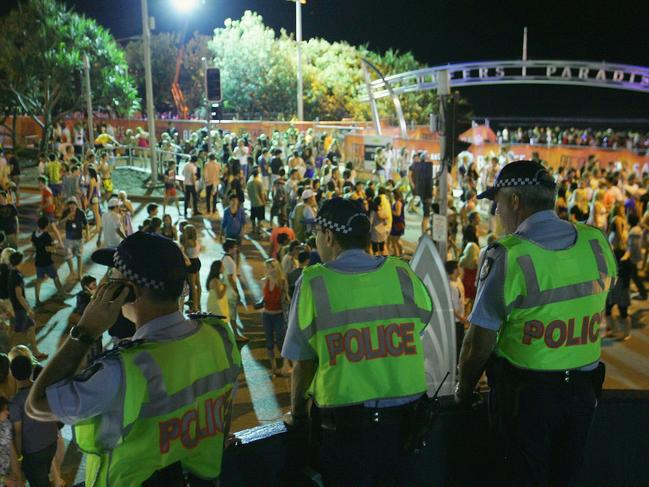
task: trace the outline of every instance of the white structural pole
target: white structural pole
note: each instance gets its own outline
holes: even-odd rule
[[[300,0],[295,0],[296,10],[296,33],[297,55],[297,116],[299,121],[304,121],[303,100],[303,90],[301,46],[302,40],[302,25],[301,4]]]
[[[84,73],[86,106],[87,112],[88,136],[89,146],[94,148],[94,123],[92,101],[92,97],[90,77],[90,64],[89,59],[87,54],[84,54]]]
[[[143,39],[146,97],[149,139],[151,174],[151,184],[153,185],[157,183],[158,174],[156,160],[156,149],[155,118],[152,81],[151,57],[150,36],[150,28],[149,21],[147,0],[141,0]]]
[[[452,109],[452,100],[450,96],[450,85],[449,72],[445,70],[437,72],[437,92],[439,111],[440,141],[439,204],[440,215],[447,219],[448,205],[448,170],[452,156],[451,151],[451,147],[452,143],[450,139],[454,133],[454,127],[451,126],[452,117],[450,116],[449,109]],[[447,238],[443,238],[438,244],[438,251],[444,261],[447,255]]]
[[[527,61],[527,27],[524,27],[523,38],[523,44],[522,59],[523,61]]]

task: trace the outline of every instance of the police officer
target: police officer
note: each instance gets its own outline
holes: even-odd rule
[[[368,254],[370,226],[367,216],[354,201],[335,198],[324,203],[314,221],[317,249],[323,263],[306,267],[296,287],[291,306],[287,334],[282,353],[284,357],[296,361],[292,375],[291,414],[286,420],[289,425],[298,425],[307,419],[307,397],[313,399],[312,419],[317,422],[320,438],[320,466],[325,485],[340,486],[372,485],[379,479],[386,485],[397,485],[413,476],[414,458],[402,452],[408,416],[425,391],[424,358],[420,336],[431,316],[432,304],[427,289],[405,262],[395,258],[375,257]]]
[[[494,425],[502,446],[503,470],[509,477],[504,484],[518,487],[533,486],[574,486],[582,461],[588,433],[604,377],[604,368],[600,361],[600,346],[606,297],[616,273],[616,264],[608,242],[599,230],[582,224],[573,224],[559,219],[554,211],[555,182],[542,164],[530,161],[518,161],[506,165],[497,176],[494,185],[477,197],[494,200],[492,208],[500,220],[506,235],[488,248],[480,269],[477,297],[469,320],[471,324],[464,341],[459,364],[460,378],[456,394],[456,401],[468,403],[487,362],[487,373],[491,389],[489,399],[490,424]]]
[[[192,485],[213,485],[220,473],[224,439],[228,431],[232,388],[240,369],[241,360],[230,329],[216,318],[185,319],[179,310],[179,301],[186,280],[184,258],[179,248],[170,240],[155,234],[138,232],[124,239],[116,249],[99,249],[91,256],[95,262],[111,267],[106,283],[102,284],[63,346],[42,372],[31,391],[26,409],[29,415],[74,425],[76,442],[86,454],[86,486],[154,486],[184,486],[186,476]],[[122,342],[115,351],[107,352],[77,376],[79,365],[96,339],[116,321],[120,309],[137,327],[133,340]]]

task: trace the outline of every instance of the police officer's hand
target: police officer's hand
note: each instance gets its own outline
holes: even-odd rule
[[[293,416],[291,412],[286,412],[283,417],[283,421],[285,425],[288,430],[293,430],[305,428],[308,424],[308,415],[297,417]]]
[[[99,286],[93,298],[86,308],[77,326],[80,329],[89,336],[97,338],[115,323],[131,289],[130,285],[125,285],[124,281],[108,281]]]
[[[459,387],[456,388],[454,395],[455,402],[460,408],[465,409],[470,409],[474,408],[478,406],[482,403],[482,396],[474,390],[468,393],[461,391]]]

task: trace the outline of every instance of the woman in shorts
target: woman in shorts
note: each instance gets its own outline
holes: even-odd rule
[[[98,237],[97,244],[99,248],[101,241],[101,217],[100,202],[101,194],[99,184],[99,180],[97,172],[94,167],[88,167],[88,174],[89,178],[88,187],[87,198],[89,206],[94,216],[97,233]]]
[[[176,167],[175,162],[169,161],[167,165],[167,170],[165,171],[164,184],[163,213],[165,213],[167,204],[173,203],[176,207],[179,214],[180,214],[179,204],[177,199],[176,176]]]
[[[199,278],[199,274],[201,267],[201,262],[199,257],[201,246],[197,234],[196,228],[191,223],[184,226],[180,239],[180,243],[183,250],[188,259],[190,264],[187,268],[187,278],[190,289],[191,307],[190,312],[200,312],[201,286]]]

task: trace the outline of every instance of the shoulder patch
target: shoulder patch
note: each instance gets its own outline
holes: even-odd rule
[[[493,262],[493,258],[486,256],[480,270],[479,279],[481,281],[483,281],[489,274],[491,270]]]

